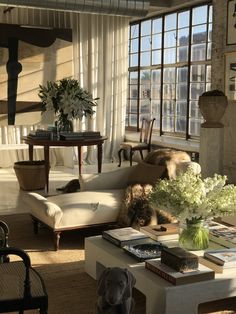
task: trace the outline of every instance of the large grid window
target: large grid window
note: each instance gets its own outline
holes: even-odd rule
[[[187,139],[199,136],[202,119],[198,106],[198,98],[205,91],[211,89],[211,52],[212,30],[212,4],[206,4],[200,6],[192,7],[181,11],[169,13],[146,20],[132,23],[130,26],[129,49],[129,91],[126,115],[126,127],[129,129],[139,129],[140,122],[143,117],[156,118],[154,129],[162,134],[169,134],[184,137]]]

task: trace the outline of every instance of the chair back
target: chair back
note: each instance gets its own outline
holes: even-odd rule
[[[8,241],[9,229],[6,223],[5,222],[0,220],[0,248],[7,247],[8,245]]]
[[[153,127],[154,124],[155,118],[151,119],[143,118],[142,121],[140,133],[140,141],[141,143],[145,143],[149,145],[151,145],[151,142]]]

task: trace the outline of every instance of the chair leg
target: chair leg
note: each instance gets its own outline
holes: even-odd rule
[[[54,234],[54,247],[56,251],[59,249],[60,236],[61,232],[62,231],[55,231]]]
[[[143,153],[141,149],[140,152],[141,158],[143,161]]]
[[[33,218],[32,217],[33,223],[34,234],[38,234],[38,230],[39,224],[38,220],[37,220]]]
[[[118,152],[119,162],[118,167],[122,166],[121,165],[121,154],[123,150],[122,147]]]
[[[132,149],[130,151],[130,166],[132,166],[132,158],[134,153]]]

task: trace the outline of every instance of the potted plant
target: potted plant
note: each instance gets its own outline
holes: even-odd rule
[[[95,112],[93,107],[97,105],[96,101],[99,98],[93,98],[91,94],[86,90],[82,88],[77,80],[68,78],[64,78],[58,82],[54,82],[48,81],[45,86],[39,84],[39,91],[38,95],[41,100],[42,104],[42,111],[53,111],[56,115],[58,130],[71,131],[72,125],[71,121],[74,119],[82,119],[83,116],[92,116]]]
[[[225,110],[228,104],[227,97],[222,91],[218,90],[212,90],[210,91],[204,92],[199,98],[198,105],[203,117],[205,120],[205,122],[201,124],[202,127],[207,128],[221,128],[224,126],[223,125],[220,121],[223,116],[225,112]]]
[[[152,192],[151,191],[149,200],[152,206],[165,210],[177,218],[182,226],[179,241],[180,246],[190,250],[204,249],[208,247],[209,237],[208,229],[206,225],[208,220],[220,216],[233,214],[236,210],[236,186],[230,184],[226,185],[227,177],[215,174],[212,178],[210,177],[203,179],[200,174],[197,175],[190,169],[179,175],[176,179],[168,180],[166,179],[158,181]]]

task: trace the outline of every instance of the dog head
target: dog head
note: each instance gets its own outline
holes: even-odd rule
[[[99,296],[102,296],[109,305],[114,306],[118,305],[124,302],[128,298],[132,297],[132,289],[136,281],[132,273],[125,269],[117,267],[111,268],[106,268],[100,277],[98,283],[98,287],[97,292]]]
[[[132,204],[129,208],[128,214],[131,219],[132,223],[132,225],[139,227],[145,226],[151,224],[153,217],[155,214],[154,210],[151,208],[149,204],[147,199],[139,198],[140,199],[135,199]]]

